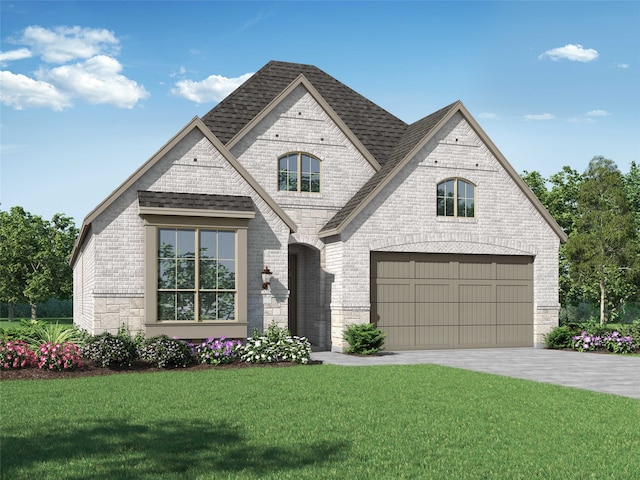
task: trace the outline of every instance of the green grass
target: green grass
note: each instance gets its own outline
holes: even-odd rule
[[[57,317],[55,318],[39,318],[37,319],[46,323],[55,324],[73,325],[73,317]],[[25,317],[15,318],[13,322],[9,322],[7,317],[3,318],[0,318],[0,328],[20,328],[20,320],[25,320],[29,321],[31,319]]]
[[[368,367],[320,366],[165,372],[72,379],[1,382],[2,410],[1,477],[9,479],[336,479],[533,479],[637,478],[640,467],[640,404],[637,400],[432,365]]]

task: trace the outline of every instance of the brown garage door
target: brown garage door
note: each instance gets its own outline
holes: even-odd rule
[[[375,252],[371,254],[371,270],[372,322],[387,334],[385,345],[386,350],[454,348],[516,347],[533,345],[533,258],[526,256],[427,254]]]

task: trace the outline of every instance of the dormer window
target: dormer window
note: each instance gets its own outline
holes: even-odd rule
[[[474,218],[475,214],[475,186],[469,182],[462,179],[454,179],[456,178],[443,181],[437,185],[437,216]]]
[[[320,193],[320,160],[304,153],[298,152],[288,154],[283,156],[278,159],[278,191],[308,192]]]

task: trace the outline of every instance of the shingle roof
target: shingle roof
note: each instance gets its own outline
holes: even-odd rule
[[[460,103],[455,102],[408,126],[404,133],[391,153],[388,160],[382,167],[380,171],[373,175],[333,218],[320,230],[320,233],[326,232],[339,227],[366,199],[376,188],[396,167],[417,144],[428,135],[439,122],[453,109]]]
[[[141,207],[179,208],[186,209],[213,210],[235,211],[250,212],[254,211],[252,197],[208,194],[179,193],[173,192],[138,191],[138,200]]]
[[[252,76],[243,84],[202,117],[202,121],[225,145],[248,123],[257,115],[279,94],[301,74],[303,74],[353,133],[380,164],[384,164],[393,149],[401,138],[407,128],[407,124],[318,68],[311,65],[271,61]]]

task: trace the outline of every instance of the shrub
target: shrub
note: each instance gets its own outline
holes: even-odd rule
[[[36,352],[37,364],[38,368],[48,370],[62,371],[65,370],[69,371],[81,366],[81,354],[79,348],[71,342],[55,343],[48,342],[41,345]]]
[[[269,363],[283,361],[307,364],[310,359],[311,351],[311,346],[308,340],[304,337],[292,336],[288,330],[280,327],[273,323],[268,328],[264,335],[258,335],[255,331],[251,337],[247,338],[245,344],[239,348],[241,361],[256,363]]]
[[[625,336],[629,336],[636,347],[636,348],[640,348],[640,320],[636,320],[636,321],[629,325],[625,325],[620,329],[620,333]]]
[[[376,353],[383,349],[383,345],[386,335],[374,325],[370,324],[350,324],[344,333],[343,338],[350,344],[346,351],[348,353],[367,355]]]
[[[572,337],[572,347],[577,350],[581,352],[588,351],[594,351],[602,348],[602,338],[599,336],[590,334],[585,330],[578,335]]]
[[[183,341],[176,339],[172,339],[165,335],[161,335],[147,339],[139,349],[138,354],[144,360],[159,368],[173,368],[178,367],[183,368],[193,364],[193,358],[191,349],[188,344]]]
[[[81,347],[81,353],[85,358],[93,360],[101,367],[118,368],[130,368],[137,357],[136,347],[131,337],[120,334],[115,336],[107,331],[91,338],[85,345]]]
[[[602,343],[605,348],[611,352],[618,353],[631,353],[637,348],[630,336],[625,336],[621,335],[619,331],[614,331],[608,335],[603,338]]]
[[[24,329],[23,338],[30,346],[34,350],[44,343],[61,344],[69,342],[78,345],[83,345],[90,337],[87,333],[80,330],[73,326],[62,324],[51,324],[37,320],[21,320],[21,325]]]
[[[0,369],[7,370],[33,367],[36,363],[36,354],[31,350],[26,342],[19,340],[10,340],[0,344]]]
[[[565,324],[564,326],[560,326],[553,329],[547,334],[544,337],[545,345],[550,349],[556,349],[571,348],[572,344],[573,336],[575,335],[575,331]]]
[[[193,352],[194,356],[199,363],[204,363],[216,365],[232,363],[240,359],[240,349],[243,343],[239,340],[227,340],[224,336],[219,339],[210,338],[198,345],[193,347]]]

